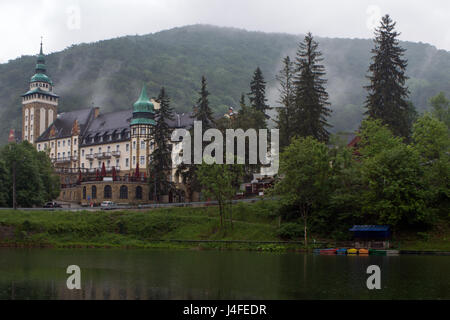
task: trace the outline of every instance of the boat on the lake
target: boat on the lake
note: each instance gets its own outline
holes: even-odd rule
[[[320,254],[336,254],[337,250],[338,249],[332,248],[328,248],[326,249],[320,249]]]
[[[369,250],[362,248],[358,250],[358,252],[361,256],[361,254],[366,255],[370,254],[369,253]]]
[[[347,254],[347,249],[345,248],[340,248],[338,249],[337,249],[336,253],[339,254]]]
[[[349,249],[347,250],[347,254],[357,254],[358,252],[358,250],[354,248]]]
[[[387,255],[387,250],[371,249],[369,249],[369,254],[372,255]]]

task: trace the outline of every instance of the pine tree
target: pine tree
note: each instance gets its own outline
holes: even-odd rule
[[[207,85],[205,76],[202,76],[201,85],[200,96],[194,108],[193,118],[198,121],[202,121],[202,135],[207,129],[215,127],[215,122],[213,118],[213,114],[211,109],[209,105],[208,97],[209,93],[206,87]]]
[[[156,188],[156,195],[163,195],[168,194],[169,190],[173,188],[173,184],[169,181],[168,177],[171,173],[172,166],[171,155],[171,147],[169,143],[171,135],[171,131],[167,121],[174,120],[173,111],[170,105],[170,100],[165,91],[164,86],[161,90],[157,100],[161,107],[155,111],[156,124],[153,128],[152,133],[152,139],[154,143],[154,149],[152,153],[152,158],[150,164],[150,170],[151,174],[150,185],[151,193],[155,192],[154,188]]]
[[[295,102],[295,94],[293,82],[294,72],[294,66],[288,55],[287,57],[283,59],[283,67],[280,71],[278,76],[276,77],[279,82],[280,86],[279,90],[280,94],[280,98],[278,103],[282,106],[278,108],[278,112],[277,127],[280,131],[280,145],[282,148],[288,145],[292,136],[291,125],[291,118],[293,114],[293,109]]]
[[[266,115],[266,111],[270,109],[266,102],[267,102],[265,95],[266,82],[265,81],[262,72],[258,66],[254,73],[253,78],[250,84],[250,93],[248,93],[249,98],[251,107],[258,112],[262,113],[263,117],[257,117],[261,119],[261,123],[259,123],[256,129],[267,128],[266,120],[267,116]]]
[[[326,83],[324,66],[318,63],[323,62],[322,54],[318,49],[318,44],[313,38],[312,34],[308,33],[305,37],[303,42],[300,42],[295,63],[295,75],[294,79],[295,93],[295,104],[293,110],[292,124],[290,130],[292,136],[297,135],[303,137],[311,136],[322,142],[327,142],[329,137],[327,117],[331,114],[331,109],[329,108],[328,95],[325,88]]]
[[[209,104],[208,97],[209,93],[207,90],[206,78],[202,76],[201,90],[199,92],[200,96],[195,106],[192,117],[196,121],[202,121],[202,137],[206,130],[217,127]],[[187,187],[188,197],[190,201],[192,201],[194,192],[201,192],[201,185],[198,179],[198,165],[194,164],[194,152],[191,153],[191,164],[182,163],[177,167],[176,176],[181,177],[182,181]],[[191,139],[191,150],[194,150],[194,139]],[[209,142],[203,141],[202,150]],[[193,129],[190,129],[191,137],[193,137]]]
[[[388,14],[382,18],[380,27],[375,30],[375,37],[374,42],[375,46],[371,51],[372,55],[372,62],[369,68],[370,75],[368,78],[371,84],[365,87],[368,91],[366,103],[366,113],[370,118],[379,119],[390,128],[395,135],[405,137],[410,136],[411,125],[407,119],[410,119],[408,102],[407,99],[409,92],[405,84],[407,79],[405,72],[407,65],[407,60],[403,58],[405,50],[399,46],[399,40],[396,38],[401,34],[394,30],[396,24]]]

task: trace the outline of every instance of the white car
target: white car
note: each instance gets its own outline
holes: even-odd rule
[[[101,206],[101,209],[104,210],[112,209],[116,208],[116,204],[114,202],[110,201],[103,201],[100,206]]]

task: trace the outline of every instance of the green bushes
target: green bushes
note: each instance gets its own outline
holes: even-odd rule
[[[304,234],[304,230],[302,226],[300,224],[296,223],[288,222],[290,223],[285,223],[281,225],[279,229],[277,231],[277,236],[285,240],[289,240],[302,237]]]

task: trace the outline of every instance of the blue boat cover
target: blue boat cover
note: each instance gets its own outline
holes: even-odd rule
[[[353,231],[351,232],[358,231],[389,231],[390,227],[386,225],[355,225],[348,231]]]
[[[379,240],[386,239],[390,237],[390,227],[386,225],[354,225],[349,231],[353,232],[353,238],[356,239],[363,239],[367,240],[371,239],[375,240],[375,239]]]

